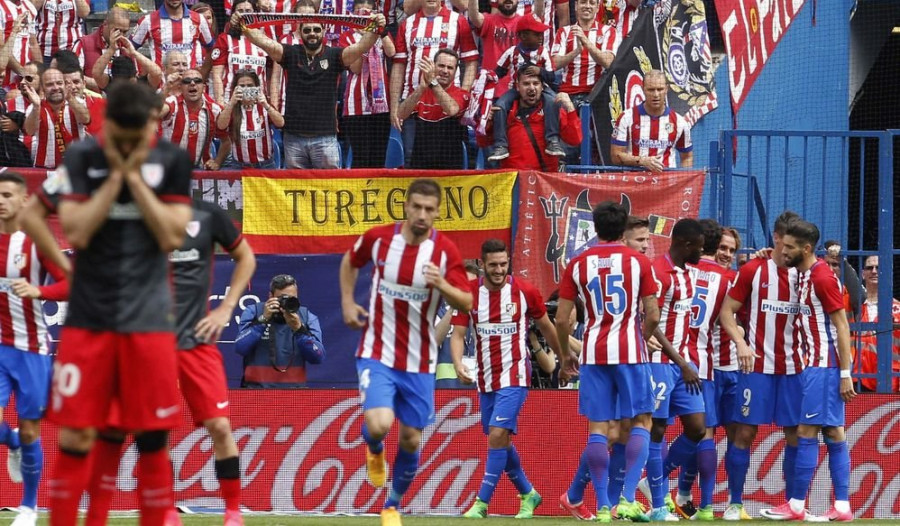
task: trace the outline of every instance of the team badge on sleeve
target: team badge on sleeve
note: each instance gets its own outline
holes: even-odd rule
[[[150,163],[142,165],[141,172],[142,178],[147,185],[152,188],[156,188],[162,182],[164,169],[161,164],[156,163],[148,164]]]

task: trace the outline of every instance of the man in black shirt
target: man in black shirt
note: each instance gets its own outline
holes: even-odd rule
[[[167,512],[174,507],[172,469],[166,446],[169,429],[180,423],[180,397],[177,385],[177,364],[173,301],[169,277],[168,253],[182,246],[191,212],[190,203],[191,160],[183,150],[156,137],[158,98],[147,85],[121,82],[109,90],[103,137],[73,143],[66,152],[62,170],[64,180],[59,215],[64,234],[77,251],[68,312],[55,365],[49,417],[59,425],[59,454],[51,488],[51,523],[61,526],[76,525],[79,501],[97,458],[88,460],[99,428],[110,426],[135,433],[139,455],[138,483],[142,524],[162,525]]]
[[[342,71],[373,47],[379,35],[383,33],[386,22],[383,14],[372,14],[378,28],[373,32],[365,32],[358,42],[346,48],[335,48],[324,45],[324,30],[321,23],[303,23],[299,29],[303,45],[283,45],[267,37],[261,30],[245,28],[244,32],[252,43],[265,50],[272,59],[280,64],[287,75],[285,94],[284,158],[288,168],[309,168],[332,169],[341,167],[337,138],[337,118],[338,84]],[[240,18],[232,16],[232,24],[240,24]]]

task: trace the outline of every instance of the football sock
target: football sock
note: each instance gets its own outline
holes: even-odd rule
[[[692,457],[696,457],[697,443],[692,441],[682,434],[673,442],[669,448],[668,454],[664,457],[662,474],[667,477],[675,469],[684,465]]]
[[[484,476],[478,494],[478,498],[485,503],[489,503],[497,484],[504,469],[507,464],[507,458],[508,456],[506,448],[489,448],[486,462]]]
[[[850,460],[849,451],[846,441],[832,442],[826,440],[829,458],[829,467],[836,501],[849,501]]]
[[[239,457],[235,456],[215,461],[215,469],[216,475],[225,504],[226,510],[231,511],[239,511],[241,495],[240,465]]]
[[[419,459],[419,451],[408,452],[399,447],[394,462],[392,477],[392,488],[385,502],[384,509],[392,507],[399,508],[399,504],[403,496],[408,489],[417,471]]]
[[[817,466],[819,449],[817,438],[809,438],[799,437],[795,467],[794,483],[792,499],[805,501],[807,496],[810,484]]]
[[[622,492],[624,484],[626,471],[626,444],[617,443],[613,444],[609,462],[609,471],[608,496],[609,502],[614,505],[618,502]]]
[[[89,452],[80,452],[61,449],[57,459],[54,475],[49,485],[50,509],[50,526],[75,526],[77,522],[79,501],[87,485],[91,469]]]
[[[377,440],[370,435],[366,424],[363,422],[361,433],[364,440],[367,444],[370,452],[374,454],[377,454],[382,452],[384,448],[383,439]]]
[[[579,464],[567,494],[570,503],[575,504],[583,502],[584,493],[587,485],[591,480],[586,457],[586,451],[583,451],[579,460]]]
[[[511,444],[507,451],[507,459],[505,467],[505,471],[509,479],[514,485],[521,496],[529,493],[534,489],[522,468],[520,458],[514,445]]]
[[[797,446],[793,446],[786,444],[784,449],[783,464],[783,474],[785,482],[785,492],[786,498],[791,498],[793,491],[795,468],[797,453]]]
[[[584,451],[596,495],[597,495],[597,508],[600,509],[605,506],[609,506],[608,494],[607,490],[608,484],[608,478],[609,456],[606,437],[600,434],[590,434]]]
[[[733,446],[726,451],[725,459],[730,495],[730,504],[742,504],[743,491],[750,462],[750,450],[731,445]]]
[[[717,453],[715,443],[713,439],[702,439],[698,445],[697,460],[700,477],[700,490],[701,494],[700,503],[700,507],[711,506],[716,482]]]
[[[698,467],[699,445],[698,447],[698,455],[693,456],[688,458],[685,464],[680,471],[678,479],[678,492],[676,496],[676,502],[680,507],[692,499],[692,488],[698,474]]]
[[[91,452],[93,464],[91,475],[88,486],[88,490],[90,497],[85,526],[104,526],[107,522],[113,496],[116,490],[116,480],[124,441],[105,437],[101,435],[97,439]]]
[[[648,448],[648,456],[646,464],[647,480],[651,491],[652,499],[651,504],[654,509],[664,506],[664,498],[667,488],[664,484],[664,480],[662,468],[662,443],[654,442],[650,441]],[[632,436],[634,436],[634,430],[632,430]]]
[[[40,437],[34,443],[21,445],[21,469],[23,481],[23,494],[21,505],[34,509],[37,507],[37,494],[43,466],[43,452]]]
[[[153,451],[139,451],[137,472],[140,512],[140,526],[158,526],[164,523],[166,513],[174,507],[173,477],[172,466],[169,456],[168,449],[164,448]]]
[[[7,421],[2,421],[0,424],[0,443],[7,445],[11,449],[17,449],[22,446],[19,442],[18,434],[12,432],[12,430]]]
[[[650,435],[649,430],[641,428],[635,427],[631,431],[625,450],[625,473],[623,481],[622,495],[630,502],[635,502],[635,496],[636,488],[647,462],[649,453]],[[613,503],[617,501],[610,501]]]

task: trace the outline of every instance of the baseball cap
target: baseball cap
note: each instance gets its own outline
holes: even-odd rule
[[[543,33],[550,28],[532,15],[528,16],[524,16],[517,22],[516,32],[525,31],[532,31],[538,33]]]

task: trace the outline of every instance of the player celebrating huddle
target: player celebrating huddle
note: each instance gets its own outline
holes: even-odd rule
[[[589,419],[589,436],[580,465],[587,466],[597,497],[597,521],[611,522],[608,486],[609,455],[607,445],[608,422],[620,417],[631,419],[631,433],[626,447],[625,478],[622,501],[618,504],[617,516],[637,521],[648,520],[635,502],[635,490],[648,455],[653,398],[645,342],[655,330],[659,320],[655,283],[649,259],[621,243],[629,217],[624,206],[609,201],[598,204],[593,211],[593,220],[599,243],[571,260],[560,283],[560,297],[556,319],[561,379],[571,374],[574,364],[568,364],[569,319],[577,296],[584,302],[587,319],[580,364],[579,412]],[[560,499],[560,504],[578,518],[590,518],[582,503],[573,503],[565,493]],[[639,304],[644,308],[643,326],[640,317]]]
[[[834,490],[835,504],[824,516],[829,521],[853,521],[849,503],[850,458],[844,430],[845,404],[855,396],[851,376],[851,354],[849,328],[843,305],[842,287],[837,277],[824,260],[816,258],[814,251],[819,239],[819,229],[813,224],[796,218],[788,226],[783,240],[782,253],[785,265],[798,270],[797,290],[799,302],[804,311],[795,320],[795,325],[801,329],[803,351],[806,357],[807,366],[801,374],[802,388],[793,492],[786,495],[788,502],[775,508],[761,510],[761,516],[774,520],[802,520],[808,517],[805,507],[808,490],[818,463],[818,435],[821,430],[828,449],[829,465]]]
[[[441,295],[452,308],[468,313],[473,301],[460,255],[454,243],[431,226],[439,213],[441,187],[429,178],[412,181],[407,191],[404,209],[407,219],[403,222],[372,228],[360,237],[343,258],[340,269],[342,309],[345,325],[364,330],[356,355],[364,417],[362,435],[367,444],[367,468],[370,480],[376,488],[385,485],[385,465],[383,440],[393,423],[395,413],[400,422],[399,445],[393,468],[392,487],[381,514],[382,526],[398,526],[402,523],[397,509],[417,470],[422,429],[434,419],[434,376],[438,353],[433,324]],[[354,291],[359,269],[371,261],[375,264],[368,311],[354,301]]]
[[[486,275],[468,282],[473,296],[473,307],[469,314],[456,314],[452,320],[451,352],[458,377],[466,384],[473,381],[462,362],[466,332],[471,318],[476,337],[478,356],[477,382],[483,430],[489,437],[489,447],[483,481],[473,507],[463,515],[468,518],[483,518],[487,516],[487,508],[501,473],[505,471],[518,490],[522,502],[516,518],[530,518],[542,500],[525,475],[516,449],[509,435],[517,433],[517,418],[526,398],[531,377],[531,366],[528,348],[528,319],[533,320],[552,350],[558,354],[556,334],[540,293],[527,281],[509,276],[509,255],[506,245],[498,239],[489,239],[482,244],[481,255]]]

